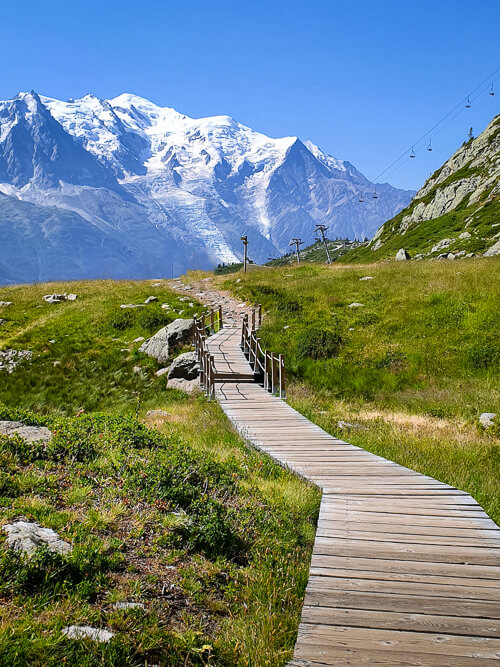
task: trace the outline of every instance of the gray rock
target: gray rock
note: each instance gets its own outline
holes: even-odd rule
[[[448,254],[450,253],[441,253],[441,254],[437,256],[438,261],[439,260],[443,260],[448,259]]]
[[[420,253],[420,254],[415,255],[413,259],[416,260],[420,260],[424,258],[425,256],[425,255]]]
[[[143,603],[131,602],[116,602],[118,603],[113,604],[113,609],[118,610],[143,609],[145,609],[145,605]]]
[[[485,428],[489,428],[495,425],[496,421],[497,414],[495,413],[482,413],[479,418],[479,421],[481,425]]]
[[[487,250],[484,254],[486,257],[499,255],[500,253],[500,240],[499,240]]]
[[[6,540],[9,547],[27,554],[31,555],[38,549],[44,547],[53,552],[61,554],[68,554],[72,549],[71,545],[61,539],[57,533],[51,529],[45,528],[34,522],[18,521],[11,524],[3,525],[3,531],[8,534]]]
[[[148,304],[152,302],[158,301],[158,298],[155,296],[149,296],[145,301],[145,302],[143,303]]]
[[[455,260],[456,258],[455,254],[451,253],[448,253],[447,258],[449,260]]]
[[[26,442],[30,443],[42,441],[43,442],[49,442],[53,437],[51,432],[47,427],[34,426],[30,426],[18,421],[0,421],[0,435],[10,436],[16,434],[23,438]]]
[[[371,276],[364,276],[366,277],[362,277],[358,280],[362,281],[365,281],[375,279]]]
[[[122,304],[121,303],[120,308],[125,309],[131,309],[145,307],[146,304]]]
[[[69,639],[88,639],[100,643],[105,643],[110,641],[114,637],[114,633],[104,629],[100,629],[89,626],[79,626],[74,625],[63,628],[62,633],[64,635]]]
[[[164,410],[160,409],[155,409],[153,410],[149,410],[146,414],[147,417],[151,417],[155,418],[162,417],[167,417],[171,414]]]
[[[144,342],[138,350],[152,357],[156,358],[159,363],[165,363],[173,349],[187,343],[191,342],[193,338],[194,328],[194,323],[192,319],[176,319],[175,321],[159,330],[156,334]]]
[[[66,296],[66,300],[71,301],[75,301],[77,298],[77,294],[71,293],[67,295]]]
[[[474,257],[474,253],[467,253],[465,256],[465,258],[472,258]]]
[[[342,430],[348,429],[361,430],[368,430],[364,426],[358,423],[351,423],[341,420],[337,422],[337,427]]]
[[[77,299],[77,295],[72,293],[69,294],[65,293],[61,294],[57,293],[52,293],[54,294],[44,295],[43,298],[48,304],[59,303],[67,300],[70,301],[74,301]]]
[[[197,379],[191,380],[186,380],[177,378],[173,378],[168,380],[167,384],[167,388],[175,389],[183,391],[189,394],[200,391],[199,383]]]
[[[12,305],[12,302],[8,301],[0,301],[0,307],[6,307]]]
[[[18,365],[25,361],[31,360],[32,356],[32,352],[28,350],[17,350],[9,348],[0,352],[0,371],[7,371],[8,373],[12,373]]]
[[[453,243],[453,239],[449,238],[445,238],[440,241],[434,246],[432,247],[431,252],[437,252],[446,248]]]
[[[168,375],[168,379],[177,378],[187,380],[193,380],[197,378],[199,374],[199,365],[196,353],[195,351],[182,354],[175,358],[172,363]]]
[[[162,368],[161,368],[155,372],[155,376],[160,377],[168,373],[170,369],[170,366]]]
[[[139,337],[133,340],[132,342],[137,343],[137,342],[141,342],[145,340],[145,337],[141,336],[142,337]]]
[[[396,254],[395,259],[398,261],[410,260],[410,256],[408,252],[403,248],[401,248]]]
[[[350,304],[349,303],[348,308],[356,308],[363,307],[364,305],[364,304],[356,302],[354,302]]]
[[[461,233],[458,238],[462,240],[467,239],[468,239],[472,236],[471,235],[469,232],[465,231]]]

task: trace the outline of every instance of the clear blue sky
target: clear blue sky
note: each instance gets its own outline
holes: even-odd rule
[[[323,0],[119,0],[15,0],[3,3],[0,22],[0,99],[10,98],[21,90],[31,90],[62,99],[93,93],[105,99],[129,91],[194,117],[227,113],[243,123],[272,136],[294,135],[316,142],[325,152],[350,161],[371,180],[416,140],[500,64],[500,0],[483,0],[473,3],[456,0],[404,0],[380,2]],[[471,125],[477,135],[500,108],[500,78],[493,98],[485,93],[433,140],[433,153],[421,150],[386,180],[400,187],[417,188],[466,137]]]

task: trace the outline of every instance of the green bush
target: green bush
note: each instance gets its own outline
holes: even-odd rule
[[[308,358],[316,360],[327,359],[337,356],[343,343],[343,336],[337,331],[315,327],[308,327],[300,332],[297,337],[297,355],[299,359],[306,359]]]

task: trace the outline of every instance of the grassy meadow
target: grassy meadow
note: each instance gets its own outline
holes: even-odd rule
[[[20,517],[54,529],[74,547],[67,557],[40,550],[30,560],[4,547],[5,536],[0,532],[0,664],[12,666],[65,664],[91,666],[284,665],[292,656],[319,504],[319,491],[273,463],[268,457],[246,447],[215,403],[166,388],[166,377],[156,377],[157,363],[138,352],[140,341],[183,312],[182,317],[201,312],[202,304],[182,300],[163,283],[95,281],[0,288],[0,300],[14,302],[0,311],[0,349],[31,350],[33,357],[10,373],[0,372],[0,418],[47,426],[55,434],[50,444],[28,446],[17,437],[0,437],[0,524]],[[115,635],[108,644],[66,639],[61,631],[67,625],[87,625],[112,631]],[[49,305],[41,297],[50,292],[77,292],[78,301]],[[141,303],[152,294],[159,299],[145,308],[121,309],[120,304]],[[133,602],[143,606],[125,610],[114,607],[119,602]],[[161,303],[170,303],[171,311],[160,308]],[[152,408],[164,412],[147,416]]]
[[[261,334],[263,346],[285,354],[289,379],[288,398],[293,406],[333,435],[472,493],[496,521],[500,521],[500,432],[484,431],[477,425],[480,412],[500,412],[500,258],[487,258],[449,262],[390,262],[368,265],[316,265],[290,266],[217,278],[219,285],[248,302],[261,303],[266,314]],[[353,428],[337,426],[340,420],[354,424]]]

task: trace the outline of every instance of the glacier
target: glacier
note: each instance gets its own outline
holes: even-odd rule
[[[311,142],[292,137],[274,139],[241,124],[227,115],[194,119],[130,93],[106,101],[90,94],[76,100],[61,101],[30,91],[0,103],[0,284],[83,278],[144,278],[177,275],[190,268],[212,268],[216,263],[240,261],[242,254],[241,235],[248,235],[250,258],[259,263],[286,251],[291,237],[301,236],[306,243],[313,242],[316,223],[328,224],[330,237],[370,238],[380,225],[408,204],[414,193],[383,184],[372,184],[351,163],[329,156]],[[365,193],[365,203],[359,204],[359,193]]]

